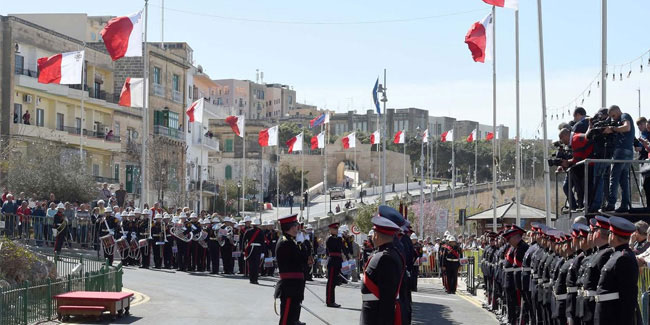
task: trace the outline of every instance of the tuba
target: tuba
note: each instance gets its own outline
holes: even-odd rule
[[[224,246],[226,243],[226,241],[233,242],[233,228],[230,226],[228,226],[223,229],[219,229],[218,237],[218,241],[220,245],[220,246]]]
[[[207,244],[205,240],[207,239],[208,235],[206,231],[203,230],[202,229],[198,235],[193,237],[192,239],[198,243],[201,247],[206,248],[207,248]]]
[[[190,230],[187,235],[184,233],[183,226],[182,224],[176,224],[171,228],[170,233],[173,235],[177,238],[184,242],[188,242],[192,240],[193,238],[193,234]]]

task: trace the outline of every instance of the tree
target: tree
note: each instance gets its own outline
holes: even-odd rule
[[[183,160],[178,157],[186,151],[186,144],[179,145],[164,137],[151,137],[147,142],[148,149],[147,152],[148,156],[147,165],[149,179],[154,189],[158,194],[157,201],[162,202],[165,198],[165,192],[179,192],[179,188],[182,184],[181,177],[184,170],[182,165],[177,167],[176,163]],[[183,203],[185,197],[183,194]]]
[[[25,192],[28,196],[45,199],[49,197],[49,193],[54,193],[57,198],[63,201],[75,201],[86,202],[96,199],[99,188],[93,178],[79,158],[79,151],[51,142],[47,143],[34,143],[27,146],[26,153],[15,152],[11,157],[8,164],[9,179],[8,180],[9,188],[16,192]]]
[[[362,232],[367,233],[372,229],[372,225],[371,220],[373,216],[377,215],[379,204],[380,203],[376,202],[371,204],[365,205],[359,205],[357,209],[357,213],[355,217],[354,222],[359,228]],[[390,206],[396,209],[399,209],[400,200],[398,198],[394,198],[391,200],[386,202],[386,205]],[[408,216],[409,216],[409,220],[413,220],[411,211],[409,211]]]
[[[285,123],[281,123],[279,127],[279,143],[282,149],[286,147],[286,142],[290,139],[297,135],[301,132],[304,132],[303,137],[303,148],[309,148],[310,144],[310,140],[314,133],[312,129],[307,128],[301,129],[296,123],[292,122]]]
[[[301,187],[300,183],[301,177],[301,172],[297,168],[287,165],[282,165],[280,168],[280,191],[285,193],[292,192],[296,194],[300,193]],[[307,178],[304,178],[304,189],[306,190],[308,187],[308,183]],[[304,174],[307,175],[309,171],[305,171]]]

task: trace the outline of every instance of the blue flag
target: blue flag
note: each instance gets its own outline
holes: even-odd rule
[[[378,96],[379,79],[377,78],[376,82],[373,88],[373,100],[376,107],[377,114],[380,115],[381,115],[381,111],[379,103]]]

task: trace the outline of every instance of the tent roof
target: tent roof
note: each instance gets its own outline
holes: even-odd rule
[[[520,208],[520,219],[545,219],[546,217],[544,210],[535,208],[521,203]],[[516,206],[515,202],[512,202],[501,205],[497,207],[497,219],[516,219]],[[475,214],[471,216],[467,217],[467,220],[489,220],[493,219],[493,208],[485,211]],[[555,214],[551,213],[551,219],[555,221],[556,217]]]

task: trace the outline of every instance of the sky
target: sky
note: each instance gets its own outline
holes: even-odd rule
[[[460,119],[477,120],[483,124],[492,124],[492,63],[474,63],[463,39],[471,25],[488,14],[491,7],[479,0],[435,1],[418,0],[408,1],[346,1],[334,0],[325,2],[286,0],[267,1],[167,0],[164,4],[164,41],[186,41],[194,50],[194,58],[214,80],[230,78],[254,80],[256,69],[264,71],[264,82],[290,84],[297,92],[298,101],[341,112],[356,110],[361,113],[373,107],[371,93],[376,78],[387,68],[388,107],[393,108],[416,107],[429,110],[429,116],[450,116]],[[569,119],[567,110],[581,104],[591,113],[601,106],[600,91],[595,82],[589,87],[601,68],[601,2],[597,0],[547,0],[542,3],[547,104],[549,119],[549,138],[556,138],[557,117]],[[608,78],[607,105],[616,104],[635,118],[639,116],[637,89],[641,89],[642,115],[650,115],[650,94],[650,40],[644,27],[650,10],[650,1],[644,0],[608,1],[608,70],[623,74],[623,80]],[[520,92],[521,132],[523,139],[537,136],[542,119],[537,14],[537,0],[520,0]],[[497,123],[510,126],[510,138],[515,135],[515,61],[514,10],[497,8],[496,18]],[[109,7],[104,1],[60,1],[30,0],[3,3],[0,14],[23,13],[87,13],[91,15],[125,15],[142,9],[144,1],[111,0]],[[162,33],[162,0],[150,0],[148,40],[160,42]],[[639,72],[643,60],[644,72]]]

